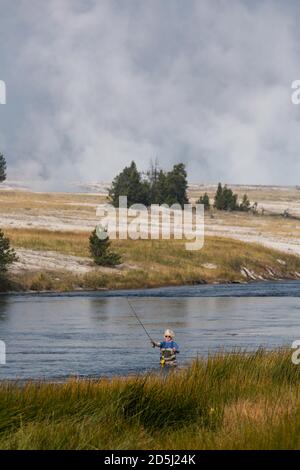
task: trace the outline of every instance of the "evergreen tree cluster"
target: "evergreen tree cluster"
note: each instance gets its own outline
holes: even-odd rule
[[[237,194],[233,194],[233,191],[225,185],[223,188],[220,182],[218,185],[214,200],[214,207],[220,210],[233,210],[231,211],[237,210],[238,206],[237,200],[238,198]]]
[[[119,196],[127,196],[127,203],[128,207],[136,203],[144,204],[146,206],[153,204],[166,204],[171,205],[177,203],[182,206],[188,203],[187,190],[187,174],[185,169],[185,165],[181,163],[174,165],[172,170],[168,172],[159,169],[156,162],[151,168],[144,179],[133,160],[129,167],[125,167],[121,173],[115,177],[109,190],[109,196],[112,203],[115,207],[119,207]]]
[[[209,197],[206,191],[203,196],[200,196],[199,200],[196,202],[199,204],[203,204],[204,206],[204,210],[206,210],[210,209],[210,202]]]
[[[244,194],[242,201],[239,205],[238,200],[238,195],[233,193],[233,191],[225,185],[223,188],[221,183],[219,183],[215,196],[214,201],[214,207],[219,210],[240,211],[250,211],[250,202],[246,194]]]
[[[213,206],[219,210],[236,211],[243,211],[247,212],[252,209],[255,213],[257,206],[257,202],[251,209],[250,201],[245,193],[241,203],[238,203],[238,195],[233,193],[233,191],[225,185],[223,188],[221,183],[219,182],[217,190],[215,194]],[[206,191],[203,196],[201,196],[197,202],[199,204],[203,204],[206,211],[211,208],[209,197]]]

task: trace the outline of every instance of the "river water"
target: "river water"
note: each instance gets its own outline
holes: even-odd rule
[[[262,346],[269,349],[280,346],[290,346],[293,341],[300,338],[300,281],[278,281],[246,284],[208,285],[144,290],[109,292],[86,292],[62,294],[18,295],[0,296],[0,339],[6,343],[6,365],[0,365],[0,380],[13,379],[29,379],[64,380],[70,376],[95,377],[132,374],[158,369],[159,350],[152,348],[144,331],[131,311],[126,297],[130,297],[130,301],[151,336],[156,340],[160,340],[166,327],[174,329],[180,348],[179,362],[183,365],[198,355],[205,356],[216,351],[237,349],[252,350]]]

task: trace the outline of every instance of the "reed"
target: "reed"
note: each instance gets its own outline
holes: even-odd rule
[[[272,351],[260,349],[252,353],[237,351],[230,353],[220,353],[207,358],[194,360],[189,367],[165,375],[155,374],[134,377],[92,380],[70,380],[63,384],[45,383],[0,383],[0,449],[224,449],[295,449],[300,447],[300,368],[291,363],[291,351],[283,349]]]

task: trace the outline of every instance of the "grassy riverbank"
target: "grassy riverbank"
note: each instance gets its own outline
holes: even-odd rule
[[[0,186],[0,227],[10,239],[19,256],[19,262],[11,267],[6,281],[0,278],[0,291],[61,291],[99,289],[141,288],[186,284],[232,282],[246,282],[251,280],[300,279],[300,235],[299,226],[300,214],[299,191],[297,187],[287,188],[255,186],[237,186],[233,189],[242,197],[246,191],[252,203],[258,202],[258,213],[218,211],[214,209],[205,215],[205,245],[201,250],[192,252],[185,249],[184,240],[117,240],[113,242],[113,249],[122,255],[123,265],[114,269],[94,267],[89,256],[88,239],[91,232],[99,221],[96,211],[99,205],[107,202],[106,194],[78,193],[45,193],[10,189]],[[189,189],[189,198],[193,204],[206,190],[212,197],[216,190],[215,186],[194,186]],[[292,217],[282,217],[283,212],[288,210]]]
[[[12,384],[0,384],[0,449],[246,449],[295,449],[300,447],[300,367],[291,363],[291,352],[282,350],[271,352],[260,350],[250,355],[242,353],[222,354],[209,358],[207,362],[200,360],[193,362],[189,368],[173,373],[166,379],[154,375],[132,378],[118,378],[94,382],[86,380],[72,380],[64,384],[42,384],[29,383],[23,387]]]
[[[122,255],[123,266],[112,269],[94,267],[89,255],[88,246],[88,233],[52,232],[46,230],[26,229],[14,229],[5,231],[15,249],[23,250],[22,255],[24,259],[23,266],[9,273],[7,283],[2,283],[2,290],[26,291],[30,290],[37,291],[47,290],[58,291],[65,291],[83,289],[98,289],[143,288],[160,286],[220,282],[243,282],[251,280],[273,279],[300,279],[300,256],[284,253],[259,245],[221,237],[206,237],[204,247],[198,251],[186,251],[184,240],[115,240],[112,244],[113,249]],[[34,262],[42,262],[38,268]],[[56,268],[60,263],[61,269]]]

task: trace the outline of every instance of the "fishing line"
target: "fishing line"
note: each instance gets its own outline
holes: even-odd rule
[[[139,318],[134,308],[127,297],[126,298],[126,299],[131,309],[131,310],[138,321],[142,327],[149,338],[152,343],[153,341],[151,337],[147,331],[145,327]]]

